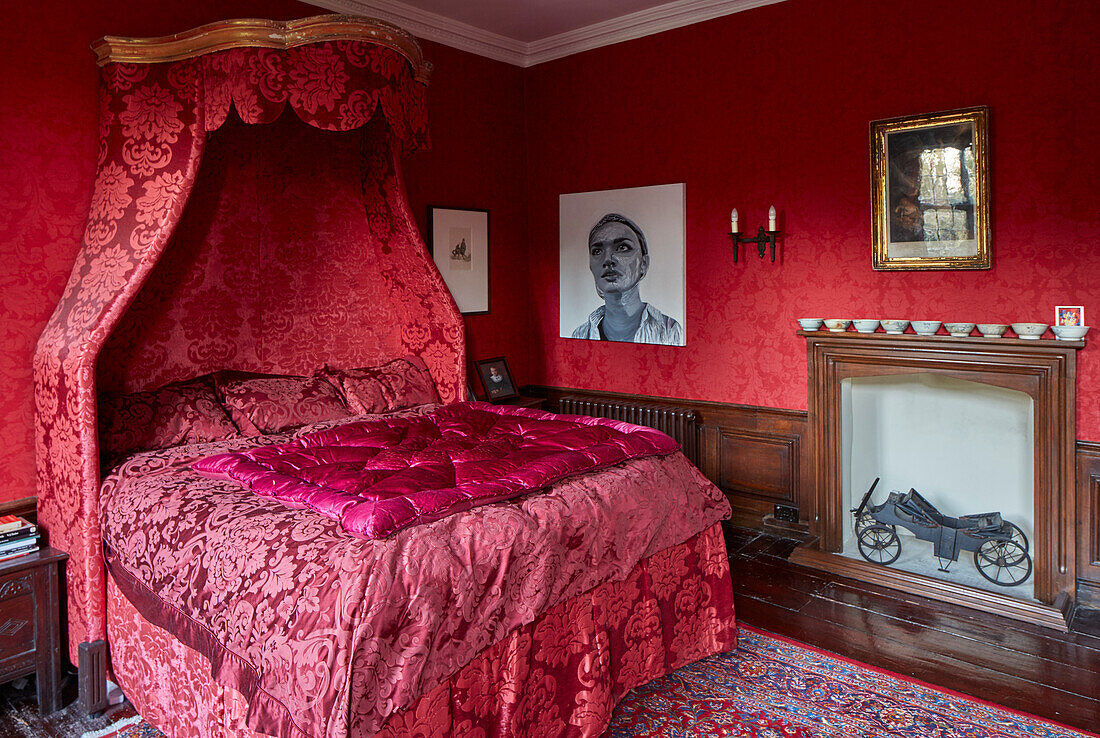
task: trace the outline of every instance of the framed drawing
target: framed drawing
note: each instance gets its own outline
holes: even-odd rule
[[[560,195],[559,202],[559,337],[681,346],[685,344],[685,187],[683,183]]]
[[[507,399],[513,398],[519,395],[505,360],[502,356],[492,359],[476,361],[477,372],[488,400],[495,403]]]
[[[428,206],[429,247],[435,262],[462,314],[485,314],[489,312],[489,210],[461,209]]]
[[[989,269],[991,261],[989,237],[988,109],[984,106],[911,117],[876,121],[870,124],[872,199],[873,268],[878,270]]]

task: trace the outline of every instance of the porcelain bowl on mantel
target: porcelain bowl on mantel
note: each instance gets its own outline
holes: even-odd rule
[[[990,338],[997,338],[1003,336],[1007,330],[1008,326],[1004,324],[977,324],[977,328],[984,337]]]
[[[823,319],[809,318],[803,318],[801,319],[797,319],[802,330],[807,331],[817,331],[821,329],[823,323]]]
[[[855,319],[853,324],[857,332],[862,333],[874,333],[880,324],[880,321],[872,319]]]
[[[1029,340],[1038,340],[1046,331],[1049,326],[1047,324],[1033,323],[1014,323],[1010,326],[1019,338]]]
[[[1089,326],[1073,325],[1075,326],[1052,326],[1052,330],[1058,340],[1070,341],[1083,339],[1085,335],[1089,330]]]
[[[909,320],[889,319],[880,321],[881,324],[887,334],[896,335],[903,334],[909,325]]]
[[[842,332],[846,331],[851,322],[849,319],[825,319],[824,324],[830,332]]]
[[[914,330],[918,335],[925,336],[932,336],[937,332],[941,324],[941,321],[911,321],[911,324]]]
[[[945,323],[944,327],[952,337],[965,337],[969,336],[976,326],[976,323]]]

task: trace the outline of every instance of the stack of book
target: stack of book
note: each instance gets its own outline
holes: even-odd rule
[[[2,515],[0,519],[0,561],[14,558],[32,553],[39,549],[39,535],[37,526],[31,523],[24,518],[12,515]]]

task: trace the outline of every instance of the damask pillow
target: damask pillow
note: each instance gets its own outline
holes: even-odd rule
[[[106,456],[115,458],[137,452],[238,437],[238,431],[219,403],[210,378],[206,376],[183,382],[173,383],[157,389],[125,395],[104,394],[99,401],[99,441],[101,452]]]
[[[298,376],[261,375],[242,379],[218,379],[218,391],[224,405],[236,426],[247,435],[274,433],[290,428],[312,423],[346,417],[351,414],[334,387],[321,376],[302,377]]]
[[[326,367],[323,371],[325,377],[340,390],[349,409],[356,414],[379,413],[387,411],[389,405],[383,385],[375,370],[370,368],[339,370]]]
[[[439,403],[439,397],[433,380],[423,360],[415,356],[409,356],[378,366],[344,370],[326,369],[328,376],[340,387],[349,406],[355,413],[389,412],[428,403]]]

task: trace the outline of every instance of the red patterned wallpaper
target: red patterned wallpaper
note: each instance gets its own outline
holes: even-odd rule
[[[934,1],[923,5],[920,15],[872,0],[788,0],[782,3],[521,70],[424,41],[425,56],[437,65],[429,91],[433,148],[404,162],[410,202],[422,230],[427,204],[491,209],[492,314],[467,318],[470,359],[505,355],[519,383],[546,383],[805,409],[805,347],[793,334],[795,316],[830,313],[891,317],[1048,321],[1055,304],[1083,304],[1096,316],[1100,263],[1093,172],[1097,167],[1098,47],[1088,30],[1100,25],[1096,4],[1042,6],[1021,0]],[[7,102],[0,116],[0,373],[0,444],[8,451],[0,468],[0,502],[34,494],[31,352],[73,265],[94,178],[97,74],[88,43],[105,34],[156,36],[227,17],[297,18],[322,11],[290,0],[160,3],[42,0],[6,10],[15,34],[0,58],[0,87]],[[560,193],[681,181],[688,183],[688,346],[682,349],[582,342],[557,338],[557,197]],[[867,124],[871,120],[978,104],[991,106],[994,269],[968,273],[877,273],[870,268]],[[780,211],[782,264],[732,263],[727,235],[729,208],[737,206],[747,227],[761,225],[772,202]],[[1079,437],[1100,441],[1100,359],[1095,359],[1097,335],[1079,356]],[[938,35],[930,18],[949,18],[962,35]]]
[[[490,210],[490,314],[466,317],[468,368],[471,386],[480,394],[481,387],[474,373],[476,360],[504,356],[518,385],[538,382],[533,359],[537,342],[532,340],[531,286],[527,269],[529,235],[526,228],[527,179],[523,120],[525,70],[422,40],[425,57],[436,66],[429,87],[429,127],[433,147],[405,159],[403,166],[411,208],[422,233],[427,233],[427,206],[486,209]]]
[[[1100,228],[1096,187],[1100,137],[1099,50],[1100,4],[1035,3],[1030,0],[930,0],[918,4],[869,0],[789,0],[716,20],[534,66],[526,78],[527,165],[530,278],[541,357],[534,378],[539,383],[798,409],[807,408],[805,344],[795,333],[797,317],[899,318],[986,322],[1052,321],[1055,304],[1085,304],[1089,322],[1100,323]],[[687,183],[687,347],[681,348],[593,342],[558,338],[558,194],[678,182]],[[879,273],[871,269],[868,123],[873,120],[985,104],[991,113],[993,269],[979,272]],[[776,265],[752,257],[734,265],[728,235],[730,208],[739,208],[743,230],[756,231],[773,203],[780,213],[781,253]],[[1100,329],[1078,355],[1078,437],[1100,442]]]

